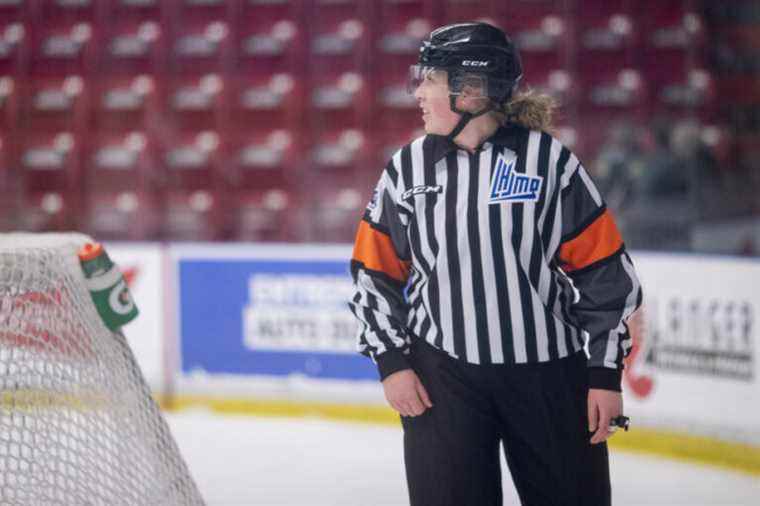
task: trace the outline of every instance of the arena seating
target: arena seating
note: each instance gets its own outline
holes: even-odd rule
[[[44,230],[76,228],[106,237],[128,240],[163,239],[185,240],[350,241],[379,174],[393,150],[422,131],[416,101],[405,92],[408,67],[415,60],[420,41],[434,26],[461,20],[484,19],[506,28],[521,48],[525,69],[524,85],[555,95],[563,105],[559,132],[583,159],[593,159],[602,141],[606,125],[621,117],[643,124],[657,112],[695,118],[707,125],[722,125],[716,97],[727,87],[741,91],[749,77],[716,78],[705,51],[710,29],[698,1],[662,0],[647,6],[632,0],[468,0],[345,1],[307,0],[77,0],[0,2],[0,228]],[[751,37],[735,29],[733,38]]]

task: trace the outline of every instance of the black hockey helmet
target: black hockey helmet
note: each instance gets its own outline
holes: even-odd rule
[[[447,72],[450,92],[451,109],[463,116],[462,120],[449,137],[453,137],[459,133],[470,119],[493,109],[495,104],[501,104],[508,100],[517,87],[522,76],[522,66],[520,57],[516,47],[507,35],[500,29],[487,23],[475,22],[447,25],[434,30],[423,43],[420,52],[418,63],[410,68],[410,91],[414,91],[429,70],[443,70]],[[456,98],[468,84],[481,88],[486,98],[490,99],[483,110],[473,114],[458,110],[455,104]]]

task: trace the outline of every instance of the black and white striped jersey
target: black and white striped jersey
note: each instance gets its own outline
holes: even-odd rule
[[[511,126],[501,128],[472,154],[443,137],[430,135],[418,138],[395,153],[383,172],[359,226],[351,266],[356,294],[348,305],[359,321],[358,350],[376,361],[382,378],[408,366],[406,358],[412,340],[422,339],[455,358],[474,364],[513,364],[546,362],[581,351],[588,332],[590,386],[619,390],[623,358],[630,351],[631,341],[625,321],[641,302],[640,284],[617,228],[596,187],[575,155],[549,134]]]

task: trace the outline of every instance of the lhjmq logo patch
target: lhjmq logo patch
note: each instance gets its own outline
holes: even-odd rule
[[[489,204],[497,204],[503,202],[536,202],[540,194],[543,178],[539,176],[531,176],[517,172],[515,170],[516,159],[507,161],[501,153],[497,159],[495,170],[492,178]]]

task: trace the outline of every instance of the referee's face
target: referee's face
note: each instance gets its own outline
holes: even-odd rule
[[[424,128],[427,134],[448,135],[454,128],[459,120],[459,115],[453,112],[450,106],[447,73],[438,69],[427,72],[414,93],[423,113]]]

